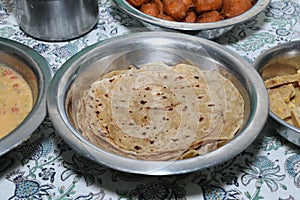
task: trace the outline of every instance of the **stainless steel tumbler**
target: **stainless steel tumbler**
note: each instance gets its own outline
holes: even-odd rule
[[[99,10],[98,5],[98,0],[15,0],[16,10],[16,15],[17,21],[21,29],[29,35],[38,39],[44,40],[55,41],[59,41],[72,39],[80,36],[90,31],[96,24],[98,20],[98,14]]]

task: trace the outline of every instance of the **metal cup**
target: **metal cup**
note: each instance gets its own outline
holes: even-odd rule
[[[98,0],[26,0],[15,0],[16,10],[16,18],[19,25],[21,29],[29,35],[38,39],[44,40],[55,41],[59,41],[72,39],[80,36],[90,31],[94,27],[98,20],[98,15],[99,9],[98,4]]]

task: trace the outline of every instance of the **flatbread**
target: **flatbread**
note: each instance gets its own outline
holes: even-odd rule
[[[282,76],[278,76],[265,80],[265,85],[268,89],[271,88],[281,85],[287,84],[290,83],[297,82],[297,84],[300,80],[300,73],[298,72],[299,73],[288,75]]]
[[[196,140],[191,149],[186,154],[188,155],[192,153],[197,155],[206,153],[217,148],[235,136],[242,126],[243,122],[244,108],[244,102],[243,98],[237,89],[230,80],[224,78],[221,74],[216,71],[205,70],[201,70],[192,66],[188,65],[182,64],[175,66],[175,70],[181,69],[185,72],[188,68],[190,73],[202,78],[208,86],[209,90],[210,99],[207,103],[211,106],[210,117],[211,115],[209,134],[202,140]]]
[[[274,88],[268,90],[269,94],[271,93],[278,92],[282,97],[285,103],[289,103],[291,98],[293,98],[295,96],[296,92],[294,87],[292,83],[290,83],[288,84],[282,85],[278,87]]]
[[[188,158],[214,150],[234,137],[242,125],[244,112],[244,103],[242,97],[232,83],[217,72],[213,71],[203,71],[193,66],[182,64],[171,67],[159,62],[146,65],[140,69],[132,68],[128,70],[112,71],[93,83],[90,89],[84,93],[78,104],[76,127],[89,141],[105,150],[127,157],[146,160],[174,160]]]
[[[289,105],[285,103],[284,99],[283,98],[280,94],[279,92],[269,92],[270,106],[270,110],[276,114],[276,115],[282,119],[285,119],[291,117],[291,111]]]

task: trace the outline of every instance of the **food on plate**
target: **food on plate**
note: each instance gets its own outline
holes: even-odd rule
[[[109,72],[91,84],[90,88],[85,92],[74,107],[73,121],[76,128],[93,144],[116,154],[136,159],[147,160],[175,160],[188,158],[207,153],[216,149],[223,145],[234,137],[242,127],[244,114],[244,101],[239,91],[230,80],[226,78],[216,71],[202,70],[192,65],[180,64],[170,67],[161,62],[153,62],[139,68],[131,66],[126,70],[117,70]]]
[[[206,12],[201,15],[197,18],[197,22],[201,23],[202,22],[212,22],[219,21],[225,18],[217,11],[208,11],[210,12]]]
[[[195,0],[195,11],[198,13],[203,13],[211,11],[217,11],[222,9],[223,0]]]
[[[148,3],[143,5],[142,5],[140,10],[145,13],[152,16],[159,16],[160,13],[158,8],[155,3]]]
[[[245,12],[251,8],[256,2],[256,0],[127,0],[128,3],[138,9],[142,12],[151,16],[167,20],[180,22],[199,23],[203,23],[219,21],[225,19],[235,17]]]
[[[32,92],[30,87],[23,77],[15,71],[10,68],[0,64],[0,125],[0,138],[2,138],[8,134],[14,129],[22,122],[32,109],[33,103],[33,99]]]
[[[268,90],[269,97],[270,101],[270,110],[280,118],[284,120],[294,126],[300,128],[300,72],[299,69],[296,73],[292,74],[280,75],[270,78],[269,78],[264,81],[265,85]]]
[[[194,6],[192,0],[163,0],[163,10],[164,14],[165,14],[173,18],[178,21],[184,19],[186,16],[189,9]]]
[[[254,4],[253,5],[253,0],[223,0],[223,5],[221,11],[221,12],[225,19],[226,18],[231,18],[239,15],[250,9]]]
[[[134,6],[140,6],[144,4],[149,2],[149,0],[131,0],[129,1],[131,5],[132,4]]]

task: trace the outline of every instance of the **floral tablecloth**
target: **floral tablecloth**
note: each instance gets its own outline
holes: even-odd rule
[[[10,152],[0,157],[0,199],[59,199],[63,200],[76,199],[100,199],[191,199],[203,200],[213,199],[249,199],[253,200],[266,199],[290,200],[295,199],[300,199],[300,148],[286,141],[273,131],[268,123],[255,142],[238,156],[222,164],[200,171],[188,174],[169,176],[146,176],[130,174],[118,171],[96,164],[77,154],[56,134],[48,117],[46,118],[40,127],[33,133],[31,138]],[[77,39],[66,42],[46,42],[37,40],[28,36],[18,28],[15,18],[15,8],[12,0],[0,0],[0,36],[17,41],[33,48],[47,59],[54,74],[66,60],[79,51],[92,44],[119,35],[134,32],[143,28],[143,24],[131,18],[120,11],[111,0],[99,0],[99,20],[97,25],[91,32]],[[250,63],[262,52],[279,43],[300,39],[300,0],[272,0],[267,9],[255,18],[236,27],[215,41],[235,51]]]

